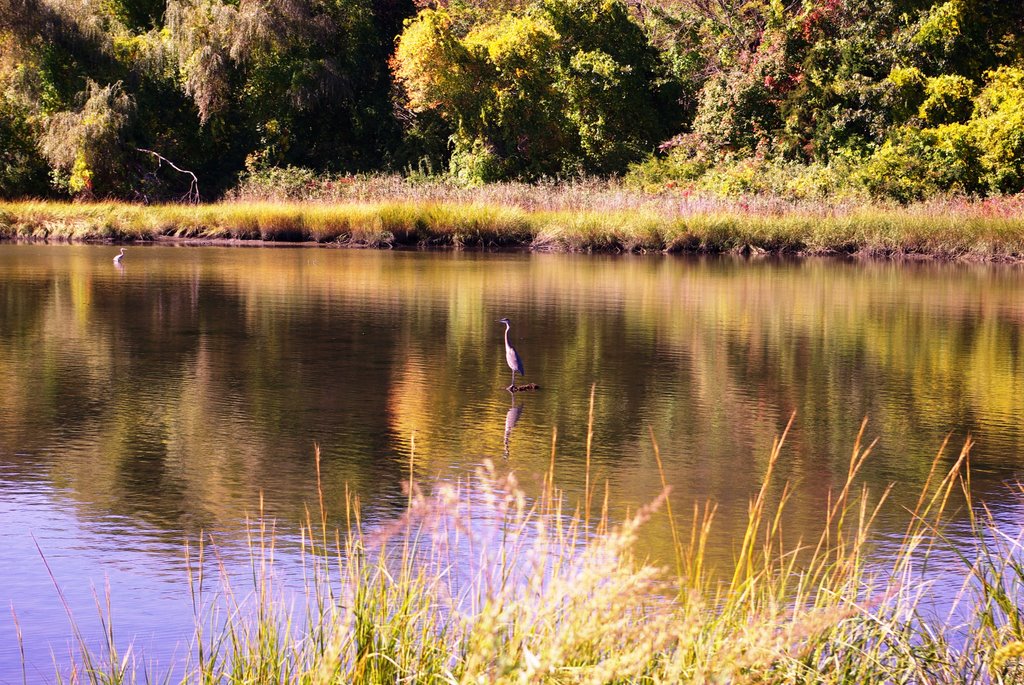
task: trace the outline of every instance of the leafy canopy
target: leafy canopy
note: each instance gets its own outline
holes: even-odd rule
[[[455,7],[422,10],[403,30],[393,62],[394,74],[407,93],[409,108],[417,114],[435,113],[453,127],[451,168],[456,177],[471,183],[511,177],[529,178],[619,172],[648,153],[679,124],[678,92],[656,50],[620,0],[541,0],[524,7],[488,15]]]

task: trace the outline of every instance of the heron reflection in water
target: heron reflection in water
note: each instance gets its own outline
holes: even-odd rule
[[[505,324],[504,344],[505,346],[506,362],[512,371],[512,382],[508,389],[511,390],[515,389],[515,374],[524,375],[524,371],[522,361],[518,353],[509,341],[510,320],[506,318],[502,318],[497,322]]]
[[[503,444],[504,450],[503,454],[505,459],[509,459],[510,445],[510,435],[518,420],[522,411],[522,406],[515,403],[515,394],[512,394],[512,405],[507,412],[505,422],[504,439]]]

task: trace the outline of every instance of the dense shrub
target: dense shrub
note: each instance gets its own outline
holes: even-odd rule
[[[854,198],[864,194],[864,188],[850,182],[850,161],[838,157],[827,164],[807,164],[782,160],[751,157],[722,162],[712,165],[684,155],[678,148],[661,157],[654,157],[632,166],[625,178],[626,186],[651,192],[689,190],[727,197],[741,197],[753,195],[766,195],[793,201],[833,198]]]
[[[688,149],[678,145],[666,154],[661,156],[652,156],[641,162],[631,166],[625,177],[626,184],[631,187],[652,191],[657,191],[666,186],[673,187],[681,183],[692,183],[704,175],[711,166],[709,162],[696,156]]]
[[[928,98],[921,107],[923,121],[963,119],[966,123],[950,123],[919,129],[909,126],[900,129],[865,161],[854,177],[875,196],[889,197],[902,201],[911,201],[942,193],[1015,193],[1024,190],[1024,72],[1020,67],[1003,67],[987,74],[987,83],[972,101],[966,98],[975,91],[972,83],[959,77],[945,77],[928,81]],[[968,118],[963,115],[970,105],[974,114]]]
[[[322,186],[331,183],[331,178],[318,175],[313,169],[291,166],[253,169],[242,175],[232,194],[235,198],[255,199],[272,198],[277,200],[296,199],[316,199]]]
[[[947,192],[972,193],[979,190],[979,154],[969,126],[962,124],[948,124],[923,130],[906,128],[884,144],[858,167],[852,177],[854,183],[862,184],[872,196],[890,198],[903,202],[908,202]]]
[[[1006,66],[988,73],[988,83],[978,96],[971,126],[981,152],[983,182],[992,192],[1015,193],[1024,191],[1024,66]]]
[[[926,99],[921,103],[919,111],[920,118],[929,125],[936,125],[966,121],[970,116],[973,108],[974,84],[971,80],[959,75],[941,75],[936,77],[928,79],[926,86]]]
[[[893,113],[894,119],[903,122],[919,114],[921,106],[925,99],[928,80],[918,67],[904,67],[896,66],[890,71],[887,80],[890,87],[886,99],[887,105]]]

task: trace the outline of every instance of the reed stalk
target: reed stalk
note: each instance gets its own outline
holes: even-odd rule
[[[600,515],[590,518],[591,475],[579,506],[570,515],[553,476],[557,437],[552,438],[552,465],[539,494],[528,497],[513,474],[499,475],[489,463],[470,479],[442,486],[429,496],[410,483],[407,511],[396,521],[368,529],[362,521],[358,500],[346,496],[344,529],[331,530],[317,465],[319,512],[308,511],[301,532],[301,583],[296,593],[281,579],[276,527],[262,515],[250,523],[248,574],[243,586],[203,539],[185,551],[196,626],[192,650],[179,670],[186,683],[680,683],[1021,682],[1024,653],[1024,559],[1021,533],[1008,530],[987,508],[970,500],[969,441],[951,463],[940,448],[895,557],[875,556],[874,528],[886,493],[873,505],[858,476],[875,443],[864,446],[864,425],[855,441],[844,482],[832,492],[815,541],[788,543],[781,526],[793,488],[775,481],[792,420],[770,450],[761,488],[749,504],[747,526],[729,574],[709,572],[705,554],[715,529],[713,505],[694,508],[691,522],[676,521],[662,469],[663,492],[634,515],[619,521],[610,520],[606,494]],[[959,491],[965,495],[974,548],[951,548],[961,562],[962,589],[956,605],[967,618],[958,626],[926,618],[927,580],[919,570],[949,544],[943,533],[953,495]],[[134,652],[119,653],[109,606],[98,601],[105,645],[92,652],[68,609],[78,648],[67,682],[126,683],[141,681]],[[667,515],[674,532],[672,571],[635,555],[637,531],[653,517]],[[219,581],[211,584],[208,567],[216,567]]]

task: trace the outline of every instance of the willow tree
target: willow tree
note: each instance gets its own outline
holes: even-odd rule
[[[87,3],[53,6],[41,0],[0,0],[0,193],[7,197],[44,190],[50,169],[40,145],[44,129],[43,123],[52,115],[75,105],[78,95],[87,85],[76,62],[85,57],[96,70],[108,70],[111,61],[102,48],[107,44],[95,11]]]
[[[369,168],[379,165],[397,140],[400,130],[389,100],[391,85],[387,64],[392,39],[403,18],[411,11],[411,2],[360,0],[172,0],[168,8],[168,27],[174,46],[183,87],[196,104],[200,120],[231,142],[231,153],[244,158],[250,169],[283,164],[299,164],[320,168]]]
[[[319,169],[370,169],[388,165],[402,133],[390,99],[392,84],[387,62],[403,20],[413,11],[409,0],[0,0],[0,193],[10,196],[31,192],[51,177],[60,193],[174,199],[186,193],[192,178],[174,172],[170,163],[196,173],[206,191],[231,185],[241,169],[293,163]]]
[[[102,187],[114,187],[127,175],[124,170],[125,156],[128,151],[124,139],[124,132],[134,109],[134,100],[124,92],[119,84],[103,86],[90,81],[79,109],[54,113],[44,120],[41,146],[43,153],[59,176],[61,184],[66,184],[71,192],[79,196],[92,197],[97,182]]]
[[[131,0],[85,0],[73,3],[56,0],[0,0],[0,138],[9,137],[13,143],[0,154],[0,191],[9,196],[50,192],[89,196],[137,197],[141,189],[158,185],[149,156],[137,153],[137,147],[158,149],[168,156],[184,160],[207,148],[196,140],[196,119],[178,88],[174,72],[168,69],[170,46],[156,26],[163,17],[163,5]]]

